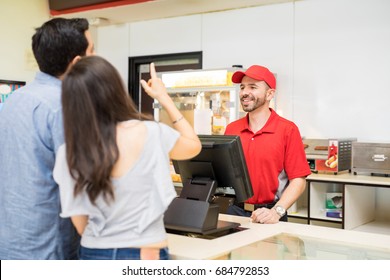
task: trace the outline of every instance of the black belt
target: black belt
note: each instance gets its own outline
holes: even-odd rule
[[[233,204],[245,210],[246,211],[251,212],[259,208],[266,208],[270,209],[274,207],[276,205],[277,201],[272,203],[258,204],[252,204],[241,202],[236,202]]]

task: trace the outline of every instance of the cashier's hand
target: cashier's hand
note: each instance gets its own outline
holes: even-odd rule
[[[274,209],[263,208],[259,208],[254,211],[253,211],[251,216],[252,222],[255,222],[263,224],[271,224],[278,223],[280,218],[280,217],[276,212]]]

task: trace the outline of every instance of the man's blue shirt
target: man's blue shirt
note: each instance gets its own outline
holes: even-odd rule
[[[64,141],[61,105],[61,80],[41,72],[38,72],[34,81],[15,91],[7,100],[0,112],[0,250],[0,259],[71,259],[76,257],[77,243],[78,237],[69,219],[64,219],[59,216],[60,210],[59,189],[53,178],[52,174],[57,150]]]

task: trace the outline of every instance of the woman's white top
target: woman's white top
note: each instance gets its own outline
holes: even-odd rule
[[[170,173],[169,158],[169,153],[179,137],[179,133],[167,125],[151,121],[143,121],[147,128],[146,142],[139,158],[131,168],[121,177],[112,179],[114,190],[115,200],[107,204],[101,195],[96,199],[96,206],[91,203],[85,190],[75,197],[74,192],[75,182],[70,175],[66,157],[66,147],[62,144],[57,154],[54,172],[54,178],[59,185],[62,211],[60,217],[67,217],[79,215],[85,215],[89,217],[87,226],[82,236],[81,245],[90,248],[114,248],[139,247],[147,244],[164,241],[167,237],[163,221],[164,213],[171,202],[176,196]]]

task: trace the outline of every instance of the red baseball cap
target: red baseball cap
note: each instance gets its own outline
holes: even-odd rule
[[[241,83],[243,77],[246,76],[259,81],[263,81],[267,83],[270,88],[275,89],[276,87],[276,81],[275,77],[272,72],[270,72],[268,68],[261,66],[257,65],[253,65],[248,68],[245,72],[241,71],[236,71],[232,76],[232,82],[235,83]]]

